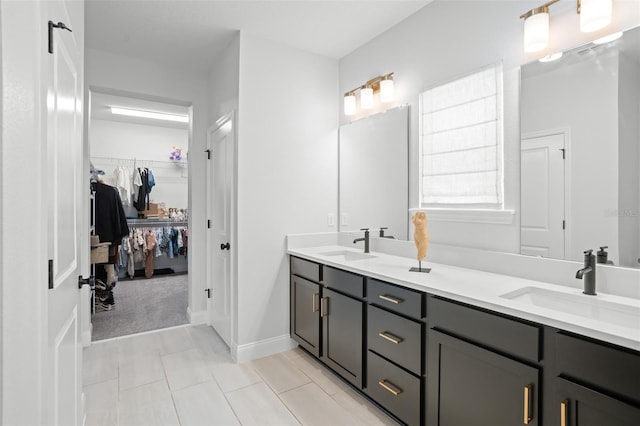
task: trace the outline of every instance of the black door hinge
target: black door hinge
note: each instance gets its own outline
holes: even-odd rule
[[[53,29],[56,28],[67,30],[72,33],[72,30],[66,26],[63,22],[58,22],[57,24],[52,21],[48,21],[48,53],[53,54]]]
[[[209,149],[207,149],[204,151],[207,155],[207,159],[209,159],[210,161],[211,157],[211,150]]]
[[[206,290],[205,288],[205,292],[207,293],[207,298],[210,299],[211,297],[211,289],[207,288]]]
[[[53,259],[49,259],[48,262],[48,289],[52,289],[54,288],[53,285]]]
[[[563,160],[566,158],[566,151],[563,147],[562,149],[558,149],[562,152],[562,156]]]
[[[562,222],[562,229],[565,230],[566,228],[566,222],[564,219]]]
[[[211,220],[207,220],[207,228],[210,229],[211,227]]]

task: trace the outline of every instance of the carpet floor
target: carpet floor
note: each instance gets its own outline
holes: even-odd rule
[[[180,325],[187,324],[187,310],[188,274],[155,277],[156,278],[119,281],[113,291],[115,303],[115,309],[108,311],[96,312],[92,319],[93,328],[92,337],[93,341],[122,336]]]

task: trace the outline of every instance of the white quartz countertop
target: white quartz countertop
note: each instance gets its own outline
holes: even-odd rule
[[[337,245],[326,245],[306,248],[289,248],[287,253],[301,258],[436,295],[572,332],[640,351],[640,300],[627,297],[622,297],[598,292],[598,296],[589,296],[582,294],[581,290],[554,284],[430,262],[422,262],[422,268],[432,268],[430,273],[409,272],[410,267],[418,266],[417,261],[409,258],[374,252],[370,253],[374,257],[351,260],[345,260],[344,256],[329,255],[336,252],[362,253],[362,251]],[[573,300],[591,302],[594,297],[605,303],[610,302],[622,307],[625,313],[623,318],[629,318],[629,323],[625,320],[623,324],[602,321],[591,317],[570,313],[568,309],[563,309],[562,294],[569,295]],[[549,294],[559,296],[557,307],[541,307],[523,300],[514,300],[500,296],[523,289],[527,287],[558,292]]]

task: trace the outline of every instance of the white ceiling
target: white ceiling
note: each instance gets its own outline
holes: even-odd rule
[[[85,4],[86,34],[86,47],[182,68],[186,67],[194,71],[209,72],[216,58],[230,42],[238,30],[269,40],[281,43],[338,60],[411,15],[432,0],[382,0],[378,1],[360,0],[333,1],[323,0],[256,1],[240,0],[229,1],[207,0],[87,0]]]

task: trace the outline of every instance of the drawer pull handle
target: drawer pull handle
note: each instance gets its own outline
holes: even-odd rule
[[[401,343],[404,339],[395,336],[385,331],[383,331],[378,333],[379,336],[395,344],[397,344]]]
[[[526,425],[530,423],[532,419],[530,407],[531,404],[532,384],[529,384],[524,387],[523,397],[524,395],[524,401],[523,423]]]
[[[560,425],[563,426],[567,426],[568,419],[568,415],[569,401],[565,400],[561,402],[560,407]]]
[[[319,293],[314,293],[312,299],[312,313],[316,313],[318,311],[317,304],[317,299],[319,295]]]
[[[324,297],[322,299],[321,297],[320,310],[320,316],[323,317],[327,316],[328,314],[328,305],[327,305],[329,297]]]
[[[400,395],[403,391],[394,385],[387,381],[383,379],[378,382],[379,385],[389,392],[396,396]]]
[[[388,302],[395,304],[399,304],[403,302],[405,300],[397,298],[384,294],[381,295],[379,295],[379,298]]]

